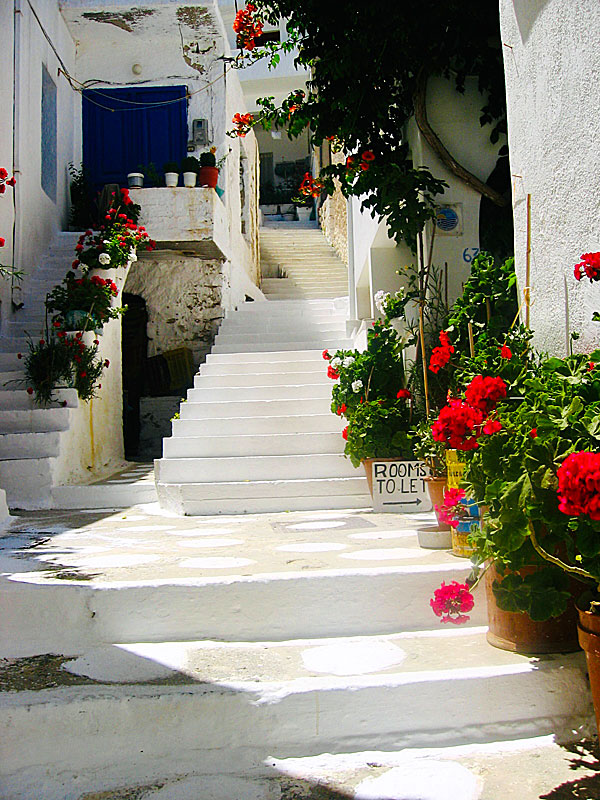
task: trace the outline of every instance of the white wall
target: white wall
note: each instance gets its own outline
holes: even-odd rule
[[[0,28],[3,32],[2,45],[0,49],[0,107],[3,111],[0,115],[0,166],[5,167],[12,175],[13,167],[13,117],[12,113],[13,101],[13,23],[14,15],[11,3],[0,3]],[[5,194],[0,197],[0,236],[6,240],[5,247],[0,249],[0,263],[11,266],[13,258],[12,240],[14,216],[13,190],[7,189]],[[5,319],[10,302],[10,279],[0,279],[0,320]]]
[[[582,333],[578,348],[587,349],[600,345],[600,328],[589,320],[593,310],[600,309],[600,288],[587,282],[577,283],[573,276],[573,267],[582,253],[600,251],[599,207],[600,187],[600,80],[600,4],[594,0],[501,0],[501,19],[508,101],[508,120],[515,228],[515,254],[520,286],[525,286],[527,227],[527,195],[531,194],[531,321],[539,347],[564,356],[566,319],[564,281],[568,286],[571,329]]]
[[[18,183],[15,189],[16,223],[15,264],[29,275],[35,271],[38,259],[58,230],[66,226],[68,210],[68,186],[67,163],[78,160],[78,138],[74,124],[75,110],[79,102],[79,96],[69,85],[64,75],[59,74],[60,62],[44,35],[44,30],[69,72],[74,72],[75,47],[58,9],[56,0],[31,0],[39,21],[35,17],[28,3],[17,0],[20,11],[17,18],[20,34],[16,43],[17,51],[16,97],[18,110],[15,121],[15,171]],[[48,196],[41,187],[41,97],[42,63],[46,67],[57,88],[57,181],[56,202]],[[13,14],[12,3],[5,0],[0,11],[6,25],[3,29],[3,51],[7,40],[6,52],[2,54],[3,62],[11,48],[10,43],[13,37]],[[7,99],[4,109],[13,109],[12,71],[9,66],[6,72],[2,68],[1,77],[2,93]],[[12,115],[7,113],[2,125],[12,128]],[[6,145],[2,135],[2,154]],[[9,170],[12,163],[4,162]]]

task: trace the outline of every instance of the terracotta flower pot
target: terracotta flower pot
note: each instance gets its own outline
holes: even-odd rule
[[[207,166],[203,166],[199,168],[198,177],[198,185],[211,188],[215,188],[217,184],[219,171],[217,167]]]
[[[425,481],[427,488],[436,516],[439,531],[450,531],[452,527],[448,524],[440,521],[440,517],[435,509],[436,505],[440,507],[444,504],[444,494],[447,488],[447,480],[445,476],[441,477],[425,477]]]
[[[577,609],[579,618],[578,631],[578,638],[581,648],[585,651],[590,685],[598,730],[600,731],[600,616],[585,610]]]
[[[581,593],[581,584],[573,581],[571,588],[572,597],[566,611],[561,615],[542,622],[532,620],[527,613],[502,611],[498,606],[492,587],[493,581],[500,577],[493,563],[485,575],[485,586],[487,602],[489,629],[487,635],[488,642],[497,648],[526,655],[572,652],[579,649],[577,634],[577,610],[575,606],[575,597]],[[524,577],[534,571],[536,567],[525,567],[517,573]]]

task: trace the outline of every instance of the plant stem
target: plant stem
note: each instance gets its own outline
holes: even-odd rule
[[[582,568],[569,565],[558,558],[546,552],[538,542],[532,522],[530,521],[528,524],[530,538],[533,546],[537,553],[543,558],[568,573],[591,580],[598,585],[598,579],[590,573]]]

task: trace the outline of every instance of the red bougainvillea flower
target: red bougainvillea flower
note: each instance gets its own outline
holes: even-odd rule
[[[461,624],[465,623],[471,618],[463,612],[470,612],[474,605],[474,599],[467,584],[461,584],[453,580],[450,584],[442,583],[440,588],[434,591],[434,596],[430,600],[431,607],[435,615],[441,618],[440,622],[444,623]]]
[[[502,424],[497,420],[488,419],[485,423],[482,430],[483,434],[487,435],[491,435],[502,430]]]
[[[581,257],[582,261],[575,265],[574,270],[575,279],[579,281],[585,276],[587,276],[591,282],[600,280],[600,252],[594,253],[584,253]]]
[[[570,454],[556,471],[559,483],[558,489],[559,509],[564,514],[576,516],[587,515],[593,520],[600,520],[600,453],[583,451]]]
[[[411,398],[411,394],[409,390],[405,389],[400,389],[396,395],[397,399],[409,399]]]
[[[337,372],[334,368],[329,365],[327,371],[327,376],[331,379],[336,381],[339,377],[339,372]]]
[[[246,7],[237,12],[233,25],[233,29],[237,36],[236,42],[238,47],[251,51],[255,48],[256,44],[255,39],[262,35],[263,31],[263,23],[254,17],[256,6],[251,3],[247,3]]]
[[[447,365],[455,348],[451,345],[448,334],[442,330],[439,334],[440,346],[434,348],[431,355],[429,366],[429,370],[437,374],[439,370]]]
[[[487,414],[495,408],[500,399],[506,397],[507,391],[505,382],[499,377],[494,377],[478,375],[473,378],[465,392],[465,397],[467,402],[473,407],[478,409]]]
[[[502,358],[509,360],[512,358],[512,352],[508,346],[507,345],[503,345],[500,350],[500,354]]]
[[[348,434],[349,426],[346,426],[342,432],[342,436],[344,440],[347,440],[348,438]]]
[[[235,132],[238,137],[244,138],[251,129],[254,119],[252,113],[243,114],[237,113],[233,116],[232,121],[237,130]]]
[[[484,415],[480,410],[459,399],[452,399],[448,405],[442,408],[437,420],[433,424],[431,428],[434,440],[442,442],[449,448],[464,451],[472,450],[478,446],[477,442],[478,430],[484,420]]]
[[[337,408],[336,413],[339,416],[343,415],[347,410],[347,406],[345,403],[341,403],[343,404]]]

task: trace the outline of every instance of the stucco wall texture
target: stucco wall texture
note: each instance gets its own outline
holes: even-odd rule
[[[515,226],[515,255],[520,287],[525,287],[527,240],[527,194],[531,197],[531,320],[537,346],[556,355],[565,355],[567,335],[567,297],[571,329],[582,334],[576,349],[587,350],[600,344],[600,326],[590,321],[593,309],[600,309],[600,287],[574,280],[573,267],[582,253],[600,250],[599,202],[600,192],[600,119],[597,112],[600,105],[600,50],[597,45],[600,34],[600,4],[594,0],[501,0],[500,8],[508,104],[508,123]]]

